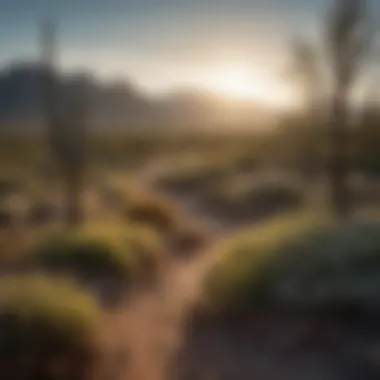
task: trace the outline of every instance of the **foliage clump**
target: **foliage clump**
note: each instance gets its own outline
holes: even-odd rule
[[[63,273],[73,275],[78,278],[88,280],[102,279],[106,278],[129,283],[148,271],[154,272],[160,264],[162,251],[161,242],[157,234],[146,228],[139,226],[129,226],[106,224],[89,224],[78,230],[63,232],[50,236],[38,244],[27,257],[28,263],[35,267],[55,273]]]
[[[276,219],[223,243],[219,249],[224,249],[224,254],[205,279],[205,306],[215,312],[226,312],[254,310],[263,306],[276,308],[333,313],[365,313],[380,309],[380,223],[372,221],[352,222],[339,226],[324,218],[308,217],[304,215]]]
[[[85,293],[68,280],[57,279],[36,275],[21,276],[5,278],[0,281],[0,368],[1,378],[17,379],[26,378],[35,379],[39,378],[58,379],[64,378],[69,379],[84,378],[86,373],[91,369],[97,350],[97,341],[96,334],[99,324],[101,315],[97,304],[89,295]]]

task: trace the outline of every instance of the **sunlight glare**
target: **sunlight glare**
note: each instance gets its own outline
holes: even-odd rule
[[[279,83],[273,81],[272,76],[260,71],[255,72],[247,68],[239,66],[234,67],[220,68],[217,70],[213,70],[209,76],[208,87],[213,92],[233,100],[244,101],[253,101],[269,105],[282,105],[289,102],[289,95]]]
[[[255,92],[251,73],[247,70],[242,68],[228,68],[230,69],[219,70],[212,75],[210,83],[210,87],[215,91],[225,96],[238,99],[251,99],[255,98],[257,94]]]

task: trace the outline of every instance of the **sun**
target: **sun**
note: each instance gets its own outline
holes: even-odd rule
[[[227,68],[216,70],[210,75],[210,81],[209,86],[211,90],[225,96],[240,100],[245,100],[254,99],[258,97],[257,85],[254,83],[251,72],[247,69],[239,67],[234,67],[232,68]]]
[[[279,80],[273,72],[263,67],[247,66],[237,64],[235,65],[219,65],[209,69],[204,79],[203,84],[209,91],[228,99],[235,101],[253,102],[271,108],[287,108],[292,107],[297,104],[297,98],[293,92]]]

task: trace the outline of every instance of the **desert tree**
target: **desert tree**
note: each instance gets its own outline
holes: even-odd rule
[[[83,207],[81,199],[85,172],[86,156],[86,100],[84,90],[81,86],[77,86],[74,93],[66,100],[62,95],[62,88],[60,84],[57,63],[56,24],[48,22],[43,24],[41,29],[42,61],[44,69],[44,79],[43,88],[47,143],[57,166],[59,175],[63,181],[64,191],[66,202],[66,219],[68,226],[77,226],[83,220]]]
[[[364,59],[372,46],[373,29],[367,13],[366,0],[336,0],[327,23],[327,52],[331,68],[332,80],[331,104],[330,111],[331,118],[329,131],[330,135],[329,156],[328,168],[332,205],[338,217],[345,219],[350,215],[351,207],[349,184],[349,169],[348,158],[349,138],[350,134],[349,127],[350,100],[352,88],[360,73]]]

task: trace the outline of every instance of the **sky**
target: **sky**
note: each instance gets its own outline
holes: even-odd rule
[[[272,89],[277,89],[277,97],[286,100],[287,94],[280,82],[279,76],[291,39],[300,36],[310,38],[317,36],[320,23],[331,1],[326,0],[29,0],[0,0],[0,65],[12,60],[36,59],[39,53],[38,40],[38,25],[45,19],[56,20],[59,26],[60,65],[65,70],[88,69],[105,79],[127,78],[151,93],[161,93],[178,87],[193,86],[214,90],[244,92],[244,82],[252,81],[257,93],[267,92],[268,98]]]

